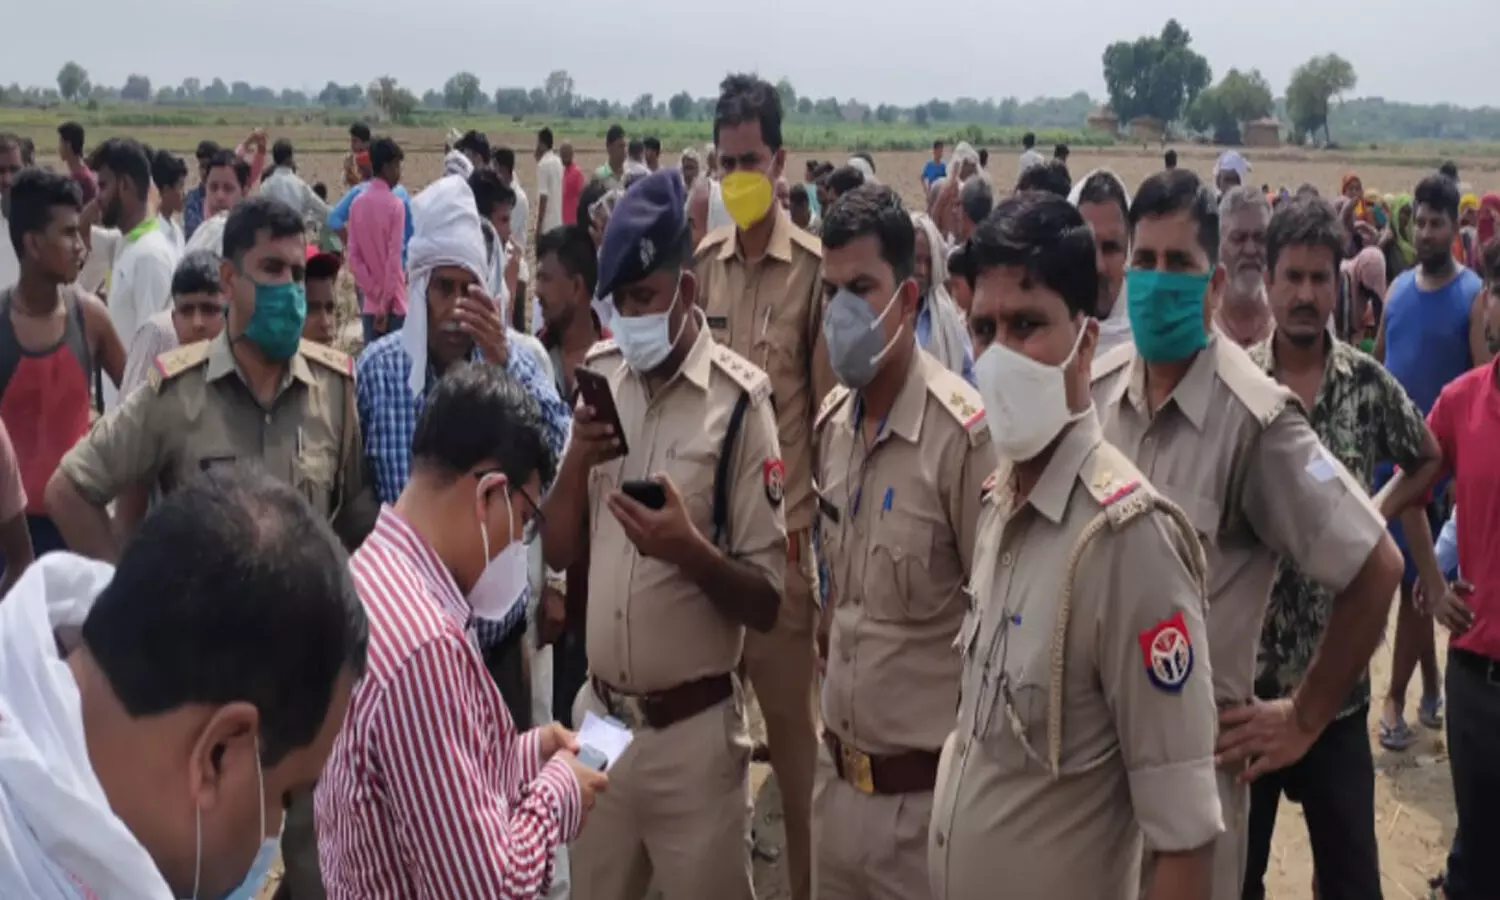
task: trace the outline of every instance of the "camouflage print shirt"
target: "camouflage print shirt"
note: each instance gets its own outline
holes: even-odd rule
[[[1393,376],[1374,359],[1343,341],[1324,337],[1328,352],[1323,381],[1309,415],[1310,424],[1325,446],[1341,461],[1357,481],[1369,486],[1377,463],[1391,460],[1406,470],[1418,467],[1427,431],[1422,413]],[[1306,577],[1291,563],[1283,560],[1273,590],[1257,657],[1256,695],[1266,700],[1291,696],[1305,674],[1328,621],[1334,594]],[[1340,711],[1340,718],[1360,711],[1370,704],[1371,686],[1367,669]],[[1271,340],[1251,348],[1249,354],[1266,373],[1274,378]]]

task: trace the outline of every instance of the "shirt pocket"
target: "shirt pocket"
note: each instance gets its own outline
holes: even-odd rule
[[[1221,526],[1222,510],[1217,500],[1209,496],[1185,491],[1175,491],[1168,488],[1168,495],[1182,510],[1193,527],[1204,547],[1216,547],[1219,543],[1219,534]]]
[[[943,598],[934,590],[929,573],[934,535],[931,523],[911,517],[891,516],[875,522],[870,542],[869,561],[863,584],[866,613],[872,620],[898,622],[930,619],[941,610]]]
[[[1030,766],[1037,770],[1043,770],[1048,746],[1048,712],[1050,697],[1050,640],[1047,651],[1021,666],[1013,659],[1009,668],[1005,668],[1003,660],[993,661],[998,674],[992,687],[978,699],[982,705],[977,729],[984,752],[993,759],[1002,772],[1019,772]]]
[[[666,471],[682,497],[691,521],[708,540],[714,539],[712,518],[719,456],[718,448],[691,447],[671,453]],[[726,508],[725,513],[727,528],[730,511]],[[726,492],[726,503],[729,498]]]
[[[333,505],[333,497],[338,468],[338,461],[334,453],[323,451],[304,452],[298,457],[294,466],[296,487],[309,502],[320,516],[326,518],[330,516]]]

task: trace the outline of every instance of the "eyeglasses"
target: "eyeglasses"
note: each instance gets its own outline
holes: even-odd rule
[[[522,543],[529,545],[534,543],[539,534],[540,529],[545,523],[545,518],[538,504],[527,492],[524,488],[517,487],[512,490],[512,495],[519,495],[525,502],[530,511],[530,515],[523,525],[522,534]],[[490,475],[503,473],[497,469],[474,472],[474,478],[481,480]]]

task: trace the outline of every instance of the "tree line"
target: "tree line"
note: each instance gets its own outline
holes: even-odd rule
[[[1288,142],[1333,141],[1335,129],[1344,141],[1500,139],[1500,109],[1395,103],[1378,98],[1340,100],[1358,84],[1353,65],[1336,54],[1319,55],[1296,68],[1280,98],[1260,71],[1231,69],[1215,84],[1209,62],[1192,48],[1191,34],[1175,20],[1169,20],[1159,34],[1115,42],[1104,49],[1102,61],[1108,100],[1101,102],[1080,91],[1064,98],[934,99],[908,106],[800,94],[787,78],[776,84],[789,118],[808,122],[909,123],[918,126],[953,123],[1008,127],[1075,129],[1083,126],[1093,111],[1106,104],[1123,126],[1142,116],[1228,144],[1238,143],[1245,124],[1272,116],[1280,122]],[[418,94],[387,75],[365,84],[329,81],[317,95],[237,81],[186,79],[176,85],[154,85],[146,75],[132,74],[118,87],[94,83],[81,65],[71,60],[59,70],[55,87],[0,87],[0,105],[48,107],[66,103],[89,106],[126,103],[172,106],[237,106],[351,110],[372,108],[391,121],[409,121],[418,110],[580,119],[648,119],[702,121],[712,119],[714,99],[682,91],[663,99],[646,92],[627,103],[581,94],[567,70],[554,70],[537,87],[503,86],[488,93],[477,74],[458,71],[440,88]]]

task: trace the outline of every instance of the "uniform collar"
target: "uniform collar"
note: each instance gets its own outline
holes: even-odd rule
[[[239,375],[239,367],[230,347],[227,326],[212,342],[209,353],[207,373],[207,381],[212,382],[232,373]],[[310,367],[299,351],[288,361],[287,370],[291,378],[307,385],[313,384],[314,380]],[[287,378],[283,376],[281,387],[285,387]]]
[[[896,434],[911,443],[916,443],[919,439],[925,405],[929,375],[923,353],[913,352],[905,378],[886,418],[884,431]],[[857,430],[863,413],[862,398],[856,393],[853,402],[848,404],[843,415],[845,425],[852,431]]]
[[[1070,425],[1056,446],[1041,477],[1031,491],[1026,502],[1053,523],[1060,524],[1063,518],[1075,484],[1086,460],[1102,440],[1102,431],[1096,410],[1091,406],[1080,419]]]
[[[773,207],[770,215],[775,217],[771,236],[767,246],[766,255],[779,261],[789,263],[792,257],[792,224],[788,215],[773,200]],[[738,255],[743,259],[743,254],[740,249],[741,237],[740,231],[737,227],[731,239],[725,242],[718,256],[720,261],[725,261]]]
[[[1201,430],[1205,422],[1212,392],[1212,381],[1217,367],[1221,339],[1215,332],[1211,332],[1206,346],[1200,350],[1182,379],[1168,397],[1168,402],[1175,404],[1196,430]],[[1146,363],[1138,354],[1133,360],[1127,394],[1130,403],[1143,415],[1150,417],[1152,413],[1145,383]]]

